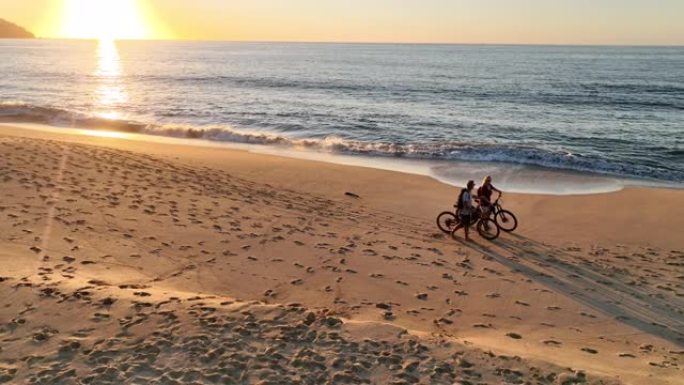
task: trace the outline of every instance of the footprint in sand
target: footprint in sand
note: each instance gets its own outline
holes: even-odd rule
[[[493,325],[490,323],[485,324],[483,323],[477,323],[472,325],[475,328],[479,328],[488,329],[493,328]]]
[[[591,354],[596,354],[599,352],[595,349],[586,347],[584,347],[580,350],[582,351]]]

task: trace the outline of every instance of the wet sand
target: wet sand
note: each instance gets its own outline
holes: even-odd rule
[[[451,206],[459,190],[426,177],[231,150],[68,135],[2,127],[0,133],[0,182],[2,186],[0,234],[0,383],[79,384],[311,383],[443,384],[514,383],[676,384],[681,380],[684,350],[684,190],[633,188],[606,194],[571,196],[505,194],[504,206],[517,214],[521,227],[491,243],[474,234],[472,243],[452,239],[435,228],[434,217]]]

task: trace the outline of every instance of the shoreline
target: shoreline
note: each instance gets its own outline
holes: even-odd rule
[[[206,139],[193,139],[159,135],[132,133],[99,129],[77,128],[31,123],[8,123],[0,122],[0,128],[32,130],[57,134],[97,137],[208,148],[222,148],[303,160],[397,172],[413,175],[427,176],[447,185],[461,187],[469,178],[478,183],[484,175],[492,175],[499,189],[515,193],[554,195],[565,196],[609,193],[632,187],[644,188],[684,189],[684,184],[651,180],[627,178],[600,173],[558,169],[540,166],[491,162],[434,160],[326,152],[294,147],[283,147],[276,145],[214,141]]]
[[[435,216],[441,211],[450,210],[461,188],[443,182],[432,176],[401,171],[334,163],[320,160],[282,156],[280,152],[256,152],[253,147],[264,149],[260,146],[237,144],[232,148],[221,143],[205,142],[206,146],[193,146],[182,140],[178,142],[173,138],[141,135],[154,141],[130,140],[130,135],[113,131],[81,130],[71,133],[57,127],[48,132],[42,127],[37,130],[0,124],[0,136],[16,136],[96,145],[187,162],[225,170],[250,180],[285,188],[329,195],[333,191],[342,196],[347,191],[360,195],[364,202],[395,215],[404,215],[419,219],[433,228]],[[547,232],[549,239],[565,241],[564,227],[572,227],[588,240],[602,240],[607,235],[629,242],[630,234],[648,235],[656,240],[656,244],[679,244],[669,232],[661,233],[651,231],[629,232],[624,237],[612,229],[604,230],[593,225],[593,221],[602,220],[618,224],[633,224],[637,228],[657,228],[660,218],[672,217],[672,207],[678,206],[684,194],[684,189],[651,187],[626,187],[607,193],[564,195],[505,192],[503,203],[504,208],[530,216],[539,214],[534,212],[542,208],[542,216],[536,219]],[[623,209],[641,206],[645,196],[654,203],[644,217],[641,210]],[[563,215],[569,208],[576,211],[563,226],[558,226],[556,215]],[[684,214],[670,219],[684,227]],[[643,236],[642,243],[650,237]]]
[[[27,379],[33,370],[18,359],[40,350],[43,356],[59,358],[76,337],[84,352],[102,351],[101,340],[115,346],[135,335],[143,352],[160,339],[149,330],[183,334],[158,348],[159,362],[185,362],[194,345],[184,346],[183,337],[232,343],[250,336],[253,349],[266,350],[257,337],[307,325],[293,346],[278,352],[289,360],[304,348],[318,351],[329,368],[341,353],[361,362],[370,359],[357,349],[326,351],[332,331],[365,348],[388,341],[403,347],[407,329],[428,348],[421,353],[434,360],[421,361],[416,376],[431,375],[434,361],[453,363],[452,372],[472,382],[498,383],[506,370],[531,381],[539,372],[554,379],[589,378],[592,385],[605,376],[609,384],[675,385],[683,371],[684,245],[678,230],[684,227],[683,190],[630,187],[612,193],[568,196],[506,193],[504,207],[515,212],[521,222],[516,232],[489,243],[473,234],[473,242],[452,239],[437,230],[433,219],[441,211],[450,209],[459,190],[426,176],[255,153],[243,150],[156,143],[4,127],[0,130],[3,188],[0,260],[7,261],[0,284],[0,292],[13,298],[0,312],[3,319],[25,321],[0,327],[0,338],[13,326],[13,338],[0,352],[0,370],[16,370],[17,381]],[[395,370],[372,372],[376,361],[354,375],[387,384],[415,359],[414,351],[396,350],[400,364]],[[78,349],[72,357],[80,371],[91,361]],[[113,362],[126,364],[131,347],[112,355]],[[272,311],[290,322],[283,325],[273,318]],[[89,316],[73,320],[73,311]],[[437,383],[453,383],[455,379],[441,378]],[[308,346],[307,335],[317,335]]]

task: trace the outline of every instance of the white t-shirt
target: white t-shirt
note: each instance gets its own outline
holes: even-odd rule
[[[461,198],[462,200],[461,204],[462,208],[461,207],[460,213],[464,215],[468,215],[472,213],[472,199],[471,195],[469,191],[465,191],[462,196]]]

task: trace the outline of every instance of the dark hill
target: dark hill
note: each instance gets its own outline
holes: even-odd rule
[[[0,19],[0,38],[36,38],[32,33],[17,25],[7,21]]]

